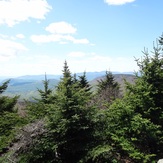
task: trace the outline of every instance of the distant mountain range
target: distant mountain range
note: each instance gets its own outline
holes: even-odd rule
[[[128,82],[132,84],[134,83],[135,79],[135,75],[131,74],[113,74],[114,76],[115,81],[119,83],[121,87],[121,90],[124,91],[125,87],[125,83],[124,79]],[[93,87],[95,90],[98,83],[98,81],[102,80],[106,77],[104,76],[100,76],[102,77],[98,77],[93,80],[89,82],[92,87],[93,85]]]
[[[34,81],[43,80],[45,79],[45,75],[43,74],[41,75],[28,75],[16,77],[8,76],[0,76],[0,82],[1,82],[8,79],[17,79],[26,80],[30,81],[28,80]],[[101,71],[99,72],[86,72],[86,76],[88,81],[90,81],[98,77],[103,76],[105,75],[106,71]],[[61,80],[59,79],[63,76],[61,75],[55,75],[47,74],[47,79],[54,79]],[[133,72],[111,72],[114,74],[128,74],[133,75]],[[76,73],[77,76],[79,76],[83,75],[83,72],[79,73]]]
[[[9,79],[10,79],[10,82],[7,89],[4,94],[4,95],[11,96],[20,95],[20,99],[25,99],[32,100],[34,96],[35,97],[38,97],[39,95],[37,89],[43,89],[44,87],[42,81],[45,80],[45,75],[25,75],[27,76],[22,76],[14,78],[6,77],[0,77],[0,83],[1,83]],[[86,75],[87,79],[93,87],[95,87],[97,83],[97,80],[104,78],[106,71],[103,71],[99,72],[87,72]],[[127,72],[121,73],[117,72],[113,72],[116,81],[120,83],[122,86],[122,88],[124,84],[123,79],[125,78],[127,81],[132,82],[133,82],[134,78],[133,72]],[[58,83],[62,75],[46,75],[48,80],[49,80],[49,87],[53,89],[55,89],[55,87]],[[78,73],[75,75],[79,76],[83,75],[83,73]]]

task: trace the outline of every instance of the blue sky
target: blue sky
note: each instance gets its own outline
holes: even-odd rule
[[[64,60],[67,60],[71,73],[109,70],[122,72],[138,70],[134,57],[139,58],[143,56],[142,51],[145,47],[152,51],[153,43],[162,33],[163,29],[162,17],[163,13],[163,0],[0,0],[0,76],[16,76],[42,74],[61,74],[62,72]]]

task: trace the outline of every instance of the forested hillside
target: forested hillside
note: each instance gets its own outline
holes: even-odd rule
[[[35,99],[33,98],[39,98],[39,94],[38,89],[43,89],[44,85],[43,87],[42,81],[44,80],[38,79],[31,79],[27,78],[27,79],[12,78],[9,83],[8,86],[7,90],[4,93],[4,95],[11,97],[16,96],[14,95],[19,95],[19,101],[27,100],[32,101]],[[52,89],[54,89],[57,84],[58,84],[59,80],[55,79],[50,79],[49,82],[49,87]],[[42,77],[43,79],[43,76]]]
[[[163,157],[163,52],[162,50],[163,38],[161,37],[157,46],[153,48],[153,52],[144,51],[142,59],[136,60],[140,72],[135,74],[133,83],[124,81],[123,93],[117,78],[110,71],[106,71],[105,76],[96,80],[96,90],[92,92],[92,88],[86,77],[86,72],[79,76],[72,74],[65,60],[63,70],[63,75],[53,92],[53,88],[49,87],[50,82],[46,77],[42,84],[44,89],[38,89],[41,98],[37,99],[35,103],[27,101],[25,109],[26,114],[22,118],[17,112],[17,108],[14,107],[18,98],[18,96],[11,98],[2,95],[9,85],[9,81],[3,83],[0,87],[0,152],[1,157],[0,162],[43,163],[110,163],[143,163],[156,162]]]
[[[17,100],[21,101],[21,102],[25,100],[34,101],[34,98],[40,98],[39,94],[38,89],[43,89],[43,87],[44,87],[42,82],[45,77],[45,75],[34,75],[30,76],[22,76],[14,78],[11,78],[7,88],[5,92],[2,94],[11,97],[13,97],[17,95],[19,95],[19,99]],[[92,91],[95,91],[96,89],[97,81],[104,78],[105,76],[105,71],[100,71],[102,72],[92,72],[86,73],[86,77],[88,81],[92,87]],[[124,79],[131,83],[135,82],[134,81],[134,77],[133,73],[129,72],[124,72],[120,74],[117,72],[113,72],[113,75],[115,79],[120,85],[123,90],[124,86]],[[54,89],[57,85],[59,81],[62,76],[60,75],[46,75],[46,76],[49,80],[49,88],[53,89],[55,92],[55,89]],[[75,75],[79,76],[83,74],[82,73],[78,73]],[[3,83],[3,81],[6,81],[4,78],[2,82],[0,82],[1,83]]]

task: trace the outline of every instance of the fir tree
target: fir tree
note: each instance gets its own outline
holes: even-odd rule
[[[93,121],[94,109],[89,107],[87,105],[90,99],[90,96],[88,96],[87,91],[80,87],[78,82],[73,83],[71,74],[68,68],[67,63],[64,64],[63,76],[57,88],[56,93],[56,102],[54,106],[51,106],[51,113],[49,117],[49,126],[51,133],[53,136],[55,145],[54,145],[58,158],[61,162],[69,162],[73,163],[78,162],[78,161],[83,159],[86,155],[91,145],[90,146],[92,139],[91,141],[93,134]]]
[[[45,117],[47,124],[47,128],[48,132],[38,140],[38,143],[30,150],[28,155],[22,157],[23,161],[28,162],[62,162],[71,163],[82,162],[86,162],[87,158],[87,154],[94,144],[94,128],[95,122],[94,118],[95,114],[95,110],[92,106],[88,105],[91,99],[91,92],[85,90],[85,88],[81,87],[80,82],[76,78],[71,76],[71,74],[66,61],[63,68],[63,76],[60,81],[57,87],[54,95],[55,99],[54,101],[50,103],[45,105],[45,107],[48,112]]]
[[[5,82],[0,86],[0,97],[1,95],[0,100],[0,113],[2,113],[6,111],[11,112],[13,111],[13,108],[17,101],[18,97],[18,96],[13,97],[15,98],[9,98],[5,96],[2,95],[2,94],[7,88],[10,81],[9,80]]]
[[[108,127],[107,131],[108,139],[111,138],[109,143],[112,150],[110,152],[116,151],[114,157],[117,161],[121,162],[125,159],[132,162],[150,162],[155,161],[163,156],[162,150],[163,152],[163,127],[163,105],[162,101],[163,97],[163,64],[161,47],[154,47],[153,55],[149,55],[148,51],[144,51],[144,56],[142,60],[136,60],[139,67],[139,73],[141,74],[136,73],[136,79],[135,84],[126,83],[127,90],[126,94],[122,99],[115,102],[106,110]],[[115,155],[119,155],[117,159]],[[111,141],[113,145],[110,144]]]
[[[95,99],[98,99],[95,101],[99,101],[97,102],[100,108],[105,108],[109,106],[107,105],[111,105],[114,100],[120,97],[120,88],[119,84],[115,81],[113,74],[109,71],[106,71],[106,73],[104,79],[98,80],[97,89],[97,93]]]
[[[52,92],[51,88],[50,90],[49,87],[49,80],[47,80],[47,77],[45,72],[45,80],[43,81],[44,89],[45,90],[38,89],[38,91],[41,97],[41,100],[38,101],[45,103],[43,104],[46,104],[50,103],[50,99],[49,99]]]
[[[17,102],[17,100],[19,96],[16,96],[12,98],[6,97],[8,96],[3,96],[2,93],[7,89],[9,82],[9,80],[5,82],[0,86],[0,154],[1,154],[5,153],[8,148],[8,146],[11,142],[14,137],[15,130],[18,126],[22,125],[23,121],[18,115],[17,112],[18,111],[14,109],[14,107]]]
[[[90,91],[91,89],[91,87],[88,81],[87,82],[86,73],[85,71],[82,76],[79,76],[79,81],[80,87],[85,89],[86,91]]]

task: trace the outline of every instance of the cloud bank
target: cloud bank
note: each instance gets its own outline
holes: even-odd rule
[[[4,61],[14,57],[21,51],[25,51],[28,50],[23,44],[15,42],[10,40],[0,39],[0,46],[1,44],[0,49],[0,61]]]
[[[45,16],[52,8],[47,2],[46,0],[1,0],[0,3],[0,25],[6,24],[7,25],[10,27],[14,26],[14,25],[19,23],[20,22],[25,21],[29,21],[31,18],[36,19],[45,19]]]
[[[32,35],[31,38],[32,41],[36,43],[42,43],[55,42],[59,42],[61,44],[65,44],[69,42],[71,42],[75,44],[89,44],[89,42],[86,38],[80,39],[75,38],[72,34],[75,34],[77,30],[75,27],[68,23],[63,21],[61,22],[55,22],[48,25],[45,29],[49,34]]]
[[[122,5],[128,3],[134,2],[136,0],[103,0],[109,5]]]
[[[63,22],[58,22],[49,24],[45,29],[47,31],[54,34],[72,34],[76,33],[77,29],[70,24],[62,21]]]

